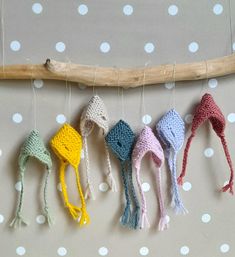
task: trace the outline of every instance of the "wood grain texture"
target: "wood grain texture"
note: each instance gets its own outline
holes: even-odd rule
[[[146,85],[155,85],[168,82],[177,81],[185,81],[196,80],[219,77],[235,73],[235,54],[231,55],[199,62],[179,64],[168,64],[142,68],[125,68],[103,67],[85,65],[70,63],[60,62],[53,60],[47,59],[45,64],[35,64],[31,65],[25,64],[4,66],[0,67],[0,79],[32,79],[59,80],[66,80],[72,82],[76,82],[91,86],[100,87],[98,86],[114,87],[118,86],[126,88],[130,88]]]

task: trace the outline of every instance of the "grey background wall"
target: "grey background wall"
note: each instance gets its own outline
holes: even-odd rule
[[[105,167],[104,157],[100,134],[96,131],[89,140],[92,173],[98,200],[87,203],[91,219],[90,227],[80,228],[69,216],[60,197],[57,160],[53,154],[54,167],[49,186],[49,202],[56,220],[56,225],[48,229],[41,215],[43,167],[31,159],[28,165],[25,180],[25,196],[23,212],[30,222],[30,226],[17,230],[9,229],[9,223],[13,217],[19,191],[17,160],[21,144],[34,126],[34,118],[37,126],[46,143],[66,119],[78,130],[80,113],[83,107],[93,95],[93,90],[82,85],[71,84],[71,100],[69,100],[69,89],[64,82],[36,80],[38,81],[0,81],[0,130],[0,178],[0,256],[17,256],[21,255],[33,257],[46,256],[136,256],[172,257],[185,255],[209,257],[234,256],[235,252],[234,240],[235,214],[234,197],[220,192],[220,188],[229,177],[229,170],[219,140],[207,125],[200,128],[191,148],[187,175],[183,188],[179,190],[190,214],[176,217],[170,207],[168,170],[164,167],[163,174],[164,189],[170,225],[169,230],[159,233],[157,229],[158,206],[154,181],[154,170],[145,162],[142,167],[142,179],[148,204],[151,226],[150,230],[130,231],[120,226],[119,219],[124,201],[118,163],[112,156],[112,163],[115,177],[118,181],[118,193],[102,192],[104,179],[103,174]],[[229,1],[202,1],[159,0],[135,1],[87,1],[22,1],[4,1],[3,22],[5,59],[0,58],[4,64],[21,63],[42,63],[47,58],[91,65],[125,67],[143,67],[147,61],[149,66],[156,64],[190,62],[231,54],[235,47],[235,38],[231,39],[234,34],[235,2],[231,0],[232,31],[230,30]],[[174,90],[168,85],[145,87],[145,113],[151,117],[150,125],[153,129],[157,121],[173,104],[186,121],[187,135],[193,110],[203,93],[210,92],[214,97],[223,111],[227,121],[226,133],[233,161],[235,157],[234,126],[235,122],[234,89],[235,76],[229,76],[205,81],[177,83]],[[125,118],[137,134],[143,125],[141,107],[141,88],[123,90],[123,103],[117,89],[100,88],[95,91],[101,96],[108,108],[110,117],[110,127],[121,118],[123,106]],[[73,172],[71,168],[67,173],[67,178],[71,200],[77,201]],[[83,183],[84,181],[84,164],[82,159],[80,169]],[[181,169],[182,151],[178,161],[178,168]],[[36,89],[36,100],[33,96],[32,86]]]

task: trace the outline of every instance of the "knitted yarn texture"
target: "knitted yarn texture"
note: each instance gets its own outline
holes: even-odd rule
[[[185,134],[185,127],[184,122],[181,117],[175,109],[171,109],[160,119],[156,126],[157,132],[161,141],[165,147],[165,156],[168,163],[169,168],[171,176],[171,182],[172,206],[174,209],[176,214],[184,214],[188,212],[184,206],[180,197],[177,182],[177,155],[183,146]]]
[[[190,147],[192,140],[196,133],[197,128],[201,125],[208,120],[211,124],[213,129],[217,135],[220,139],[223,146],[224,151],[230,170],[230,178],[228,184],[223,187],[221,191],[226,192],[228,189],[231,194],[233,194],[233,186],[234,172],[232,162],[227,145],[224,132],[225,128],[225,119],[220,109],[215,102],[213,98],[210,94],[206,93],[202,98],[195,111],[194,117],[192,122],[191,133],[190,137],[188,139],[184,152],[183,162],[182,167],[182,172],[178,178],[178,182],[181,186],[183,183],[183,178],[185,175],[187,163],[189,147]]]
[[[168,224],[167,219],[162,193],[161,176],[161,168],[164,163],[164,155],[163,150],[159,142],[153,133],[150,127],[145,126],[141,132],[134,147],[132,154],[132,163],[135,168],[136,172],[136,177],[141,197],[142,202],[141,209],[142,213],[141,214],[141,228],[144,228],[145,226],[150,227],[147,215],[147,206],[145,196],[141,184],[140,176],[140,172],[141,162],[144,156],[148,153],[151,159],[154,163],[157,169],[156,176],[156,180],[158,185],[157,190],[158,188],[158,197],[160,209],[160,213],[159,230],[162,231],[168,228]]]
[[[27,163],[30,157],[34,158],[46,166],[46,170],[47,172],[45,177],[44,188],[44,208],[43,212],[46,218],[47,222],[49,226],[53,224],[53,220],[51,217],[49,210],[47,198],[47,194],[48,178],[51,171],[52,166],[52,162],[50,154],[48,150],[47,150],[39,133],[37,130],[33,130],[26,139],[21,148],[20,153],[18,160],[21,189],[19,199],[18,207],[17,208],[15,217],[9,226],[15,227],[13,228],[19,227],[23,224],[28,226],[28,222],[22,217],[22,211],[24,191],[24,176],[26,168]]]
[[[86,187],[85,198],[90,198],[95,199],[95,195],[94,190],[91,179],[90,170],[89,158],[88,151],[87,137],[91,134],[96,124],[103,132],[104,137],[108,131],[108,124],[109,120],[107,111],[105,106],[101,98],[97,94],[90,99],[88,104],[83,111],[81,117],[80,122],[80,126],[81,134],[83,138],[84,151],[85,155],[86,175],[87,179],[87,183]],[[116,183],[112,174],[111,164],[109,154],[108,148],[105,141],[103,136],[103,141],[104,143],[106,156],[107,170],[106,176],[107,178],[107,182],[110,188],[113,192],[117,191]]]
[[[60,161],[60,181],[62,190],[62,194],[65,206],[69,211],[74,220],[78,220],[79,218],[79,223],[81,226],[89,223],[90,221],[89,216],[86,209],[86,205],[85,201],[80,182],[80,178],[78,168],[80,161],[81,152],[82,146],[82,140],[80,134],[72,127],[69,124],[65,123],[59,130],[51,140],[51,146]],[[67,188],[65,180],[65,170],[68,165],[71,165],[74,169],[76,177],[76,181],[77,187],[81,202],[81,207],[76,206],[71,203],[70,202],[68,197]]]
[[[128,124],[121,119],[109,132],[106,136],[105,139],[108,145],[113,152],[119,160],[121,164],[121,174],[123,182],[126,201],[126,205],[121,219],[121,224],[129,227],[135,229],[139,228],[140,208],[139,203],[136,194],[133,182],[132,175],[131,155],[135,138],[135,136],[133,132]]]

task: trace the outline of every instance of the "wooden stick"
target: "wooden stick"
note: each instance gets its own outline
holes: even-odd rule
[[[222,76],[235,73],[235,54],[218,58],[199,62],[180,64],[168,64],[142,68],[123,68],[101,67],[59,62],[53,60],[47,59],[45,64],[35,64],[9,65],[4,67],[0,67],[0,79],[31,79],[66,80],[72,82],[76,82],[84,84],[88,86],[102,86],[113,87],[118,86],[126,88],[142,86],[143,84],[148,85],[159,84],[174,81],[182,81],[197,80]],[[143,81],[144,75],[145,73],[145,81]]]

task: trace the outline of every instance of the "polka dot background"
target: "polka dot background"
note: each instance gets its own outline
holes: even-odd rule
[[[205,92],[211,93],[223,112],[227,123],[225,132],[232,159],[234,163],[235,153],[234,133],[235,127],[234,87],[235,75],[217,78],[212,77],[202,81],[173,82],[173,73],[169,75],[169,81],[160,85],[144,87],[144,108],[141,109],[141,96],[142,88],[123,90],[123,100],[116,88],[110,89],[104,88],[92,89],[81,83],[68,83],[71,87],[71,98],[69,102],[69,90],[64,81],[50,81],[39,77],[30,81],[24,80],[0,81],[0,197],[0,256],[28,256],[32,257],[49,256],[104,256],[114,257],[125,256],[147,256],[151,257],[194,256],[233,257],[235,253],[234,240],[235,223],[233,214],[235,210],[233,198],[227,193],[223,193],[219,190],[229,179],[229,171],[219,139],[207,126],[201,126],[190,147],[187,169],[183,185],[178,190],[189,215],[175,215],[171,207],[170,190],[170,178],[166,161],[162,168],[163,195],[167,212],[168,231],[159,232],[156,225],[159,214],[157,195],[156,174],[157,170],[146,155],[141,166],[141,186],[145,195],[151,228],[138,231],[131,231],[118,224],[123,210],[124,198],[119,167],[111,154],[113,174],[117,182],[118,193],[111,193],[104,175],[107,171],[102,136],[96,129],[88,139],[91,175],[97,200],[88,202],[87,206],[91,219],[91,225],[81,228],[70,217],[61,198],[61,186],[58,174],[59,163],[48,143],[50,139],[63,124],[68,122],[79,131],[79,119],[82,109],[94,93],[99,94],[106,104],[110,118],[110,127],[121,118],[128,122],[136,134],[146,125],[151,127],[156,134],[155,125],[165,112],[174,107],[181,114],[186,126],[186,138],[189,135],[195,106]],[[8,1],[4,0],[4,34],[4,65],[18,63],[44,63],[46,58],[101,67],[105,66],[114,68],[131,67],[149,67],[160,64],[194,62],[231,54],[235,49],[235,2],[231,1],[232,26],[233,36],[230,32],[228,1],[175,1],[129,1]],[[43,199],[41,188],[43,184],[43,169],[35,160],[30,160],[25,175],[25,195],[22,214],[30,225],[15,231],[10,228],[9,224],[13,217],[18,197],[22,189],[22,185],[18,178],[18,156],[23,140],[34,127],[34,117],[36,113],[36,126],[52,154],[53,167],[48,186],[48,203],[56,224],[49,230],[47,226],[47,220],[41,207]],[[79,205],[73,168],[66,170],[66,184],[71,202]],[[85,183],[85,154],[82,150],[79,169],[83,190]],[[177,167],[177,175],[181,170],[185,142],[182,149],[178,154]],[[32,86],[36,95],[36,112],[33,107],[34,100]],[[0,53],[2,65],[2,39]]]

